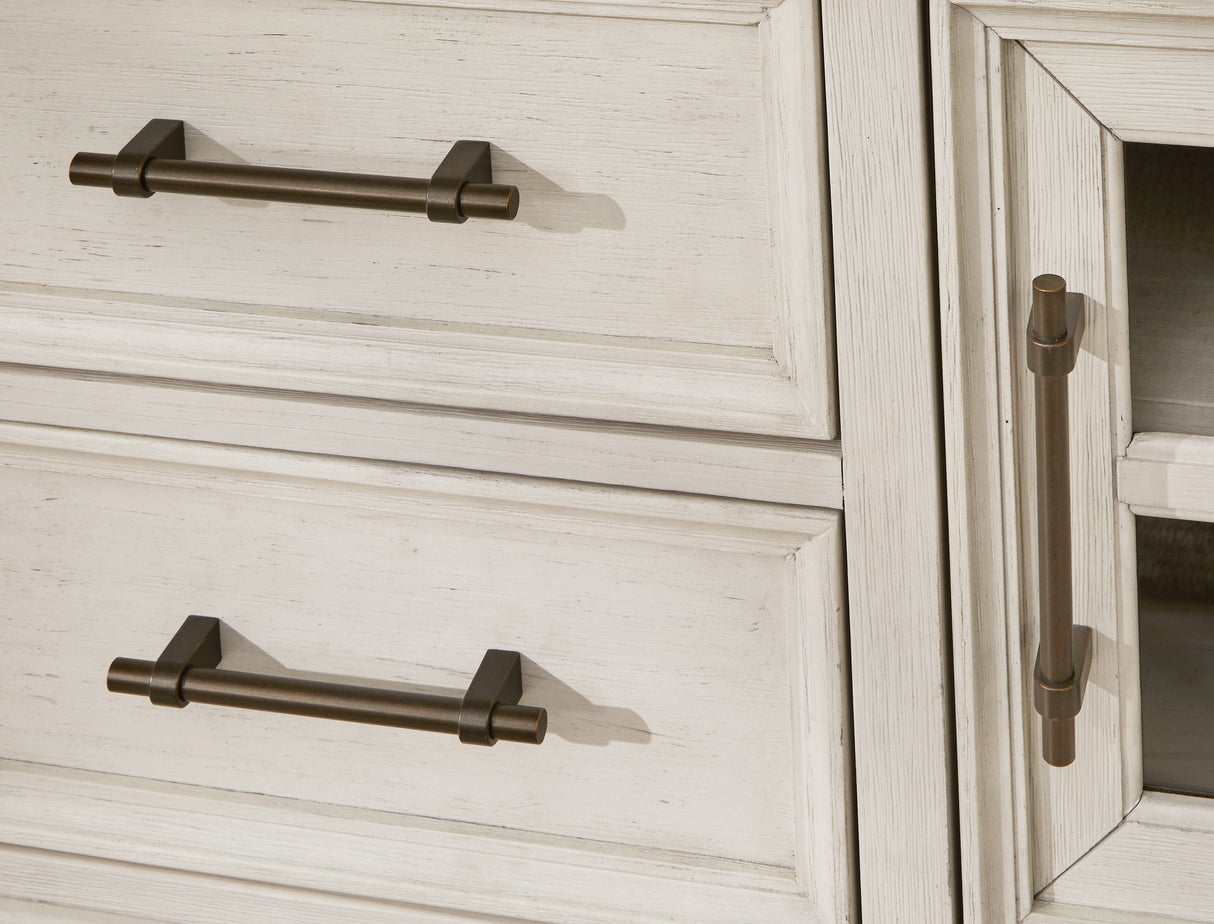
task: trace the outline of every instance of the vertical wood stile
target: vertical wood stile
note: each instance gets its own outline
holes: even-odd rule
[[[1017,859],[1026,851],[1022,788],[1011,772],[1017,737],[1008,720],[1012,682],[1007,670],[1007,611],[1014,605],[1004,594],[1005,535],[1000,527],[1002,480],[1007,475],[1001,452],[1008,428],[1000,410],[1008,378],[993,371],[1006,368],[1006,338],[997,335],[997,307],[1003,299],[997,280],[1003,271],[1006,228],[992,218],[1002,191],[1002,158],[991,154],[1002,146],[1001,42],[970,14],[941,0],[932,5],[932,48],[940,270],[942,362],[944,403],[956,731],[962,920],[995,924],[1019,919],[1028,901],[1028,885]]]
[[[1121,637],[1117,592],[1116,506],[1112,475],[1114,440],[1110,411],[1110,374],[1108,366],[1104,130],[1044,69],[1017,47],[1016,80],[1007,80],[1010,222],[1015,231],[1008,271],[1008,331],[1023,331],[1027,322],[1033,274],[1053,271],[1067,279],[1068,289],[1084,294],[1088,325],[1077,366],[1071,377],[1071,455],[1074,619],[1094,631],[1094,659],[1090,681],[1076,728],[1078,761],[1069,768],[1051,768],[1042,761],[1039,724],[1029,697],[1021,697],[1022,719],[1027,725],[1026,744],[1030,818],[1033,833],[1032,888],[1039,891],[1089,849],[1123,815],[1118,653]],[[1022,337],[1011,336],[1017,485],[1008,484],[1008,511],[1017,510],[1020,540],[1021,594],[1019,666],[1023,688],[1031,689],[1031,674],[1038,641],[1038,616],[1034,588],[1038,579],[1035,541],[1035,485],[1031,380],[1026,368]]]
[[[925,60],[920,6],[894,0],[863,4],[826,0],[822,8],[830,160],[841,431],[843,445],[857,791],[857,815],[863,918],[866,922],[953,920],[956,895],[953,804],[952,715],[944,577],[937,329]]]

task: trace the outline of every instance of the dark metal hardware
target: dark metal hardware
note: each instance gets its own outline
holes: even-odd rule
[[[72,159],[68,172],[72,185],[110,187],[119,196],[147,197],[162,192],[423,213],[435,222],[463,223],[468,217],[514,220],[519,206],[519,190],[514,186],[493,183],[490,147],[487,142],[457,141],[429,180],[423,179],[185,160],[183,122],[153,118],[117,155],[80,152]]]
[[[215,669],[222,657],[218,619],[189,615],[156,662],[117,657],[107,671],[107,689],[112,692],[149,696],[154,704],[181,708],[193,702],[458,735],[464,743],[490,746],[499,740],[541,744],[546,734],[547,714],[544,708],[517,705],[522,693],[521,656],[515,651],[488,649],[464,697],[450,697]]]
[[[1073,625],[1068,378],[1076,363],[1084,327],[1083,297],[1066,291],[1065,279],[1048,273],[1033,279],[1033,303],[1027,330],[1027,364],[1035,379],[1040,641],[1034,672],[1034,705],[1042,720],[1042,744],[1045,761],[1055,767],[1065,767],[1075,760],[1075,719],[1081,708],[1092,659],[1092,633],[1088,627]]]

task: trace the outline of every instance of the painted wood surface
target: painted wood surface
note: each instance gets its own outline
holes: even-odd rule
[[[1192,842],[1179,815],[1157,824],[1142,813],[1156,797],[1149,792],[1118,828],[1141,794],[1136,619],[1131,497],[1168,505],[1169,479],[1200,473],[1205,440],[1160,434],[1131,435],[1128,313],[1121,150],[1116,137],[1083,110],[1087,77],[1044,62],[1065,87],[1004,40],[1014,17],[992,14],[994,29],[981,49],[982,22],[948,3],[937,3],[933,29],[942,65],[936,72],[938,136],[946,139],[939,162],[943,297],[957,306],[945,315],[945,342],[946,394],[951,499],[961,499],[952,533],[966,538],[952,546],[955,587],[969,596],[975,609],[954,609],[959,671],[992,671],[994,685],[958,684],[958,722],[973,722],[1002,700],[1014,718],[1010,734],[975,723],[972,766],[996,768],[990,783],[960,792],[967,920],[1154,922],[1204,919],[1212,902],[1203,871],[1211,848]],[[1077,619],[1102,625],[1092,683],[1080,716],[1080,755],[1066,782],[1036,762],[1030,750],[1037,720],[1027,702],[1025,661],[1035,646],[1034,627],[1017,616],[1033,602],[1031,517],[1012,522],[1006,512],[1032,499],[1032,470],[1022,437],[1032,420],[1023,413],[1021,369],[1027,279],[1042,271],[1057,271],[1088,296],[1089,326],[1071,397],[1073,487],[1082,522],[1077,537]],[[1136,51],[1125,56],[1122,85],[1139,80],[1121,110],[1131,112],[1135,95],[1172,87],[1180,106],[1201,103],[1179,55],[1160,51],[1149,74]],[[1084,42],[1098,42],[1091,17],[1073,37],[1074,17],[1040,8],[1040,15],[1012,23],[1023,31],[1055,24],[1056,58],[1071,63],[1113,58],[1113,47],[1087,57]],[[1133,132],[1156,141],[1170,139],[1169,107],[1153,114],[1144,106],[1132,112]],[[1008,575],[1000,574],[998,545],[966,544],[988,523],[1003,521]],[[974,627],[988,611],[1009,628],[1006,657]],[[1128,44],[1143,45],[1181,31],[1185,21],[1157,18],[1154,29]],[[1022,264],[1047,257],[1070,263],[1071,270]],[[1203,43],[1203,26],[1194,21],[1190,35],[1176,45]],[[1006,687],[998,681],[1003,662],[1017,664]],[[1076,859],[1071,866],[1031,903],[1033,892]],[[992,367],[1017,387],[991,383]],[[1024,832],[1025,794],[1032,827]],[[1115,482],[1108,470],[1122,453]],[[1027,742],[1017,742],[1018,715]],[[1091,825],[1087,844],[1077,832]],[[962,779],[968,759],[961,747]]]
[[[1120,47],[1105,45],[1083,45],[1043,41],[1025,42],[1027,50],[1063,83],[1076,98],[1098,120],[1123,141],[1214,146],[1214,34],[1210,34],[1207,48]]]
[[[1122,794],[1121,723],[1122,685],[1130,681],[1118,657],[1124,643],[1118,588],[1117,506],[1113,486],[1113,460],[1121,451],[1111,430],[1110,361],[1106,328],[1125,319],[1125,305],[1116,303],[1108,289],[1106,263],[1126,259],[1110,238],[1109,228],[1124,216],[1106,214],[1104,149],[1116,143],[1048,73],[1018,49],[1005,58],[1009,159],[1007,211],[1009,215],[1008,316],[1016,469],[1016,483],[1008,486],[1009,509],[1016,509],[1021,602],[1019,663],[1033,848],[1033,891],[1054,879],[1118,822],[1128,809]],[[1033,276],[1053,271],[1066,278],[1069,290],[1084,294],[1087,324],[1078,365],[1068,378],[1071,398],[1071,521],[1075,623],[1091,626],[1095,635],[1092,673],[1076,728],[1078,760],[1070,768],[1049,768],[1040,756],[1040,722],[1031,701],[1033,663],[1038,643],[1036,532],[1037,527],[1033,387],[1026,364],[1022,331],[1027,325]]]
[[[938,354],[924,47],[918,5],[896,2],[859,4],[830,0],[822,4],[839,370],[841,430],[845,484],[852,680],[857,776],[856,789],[862,912],[865,921],[949,921],[957,912],[953,818],[952,711],[947,652],[943,489],[939,447]]]
[[[1013,543],[1002,520],[1002,484],[1011,474],[1005,450],[1010,421],[1005,411],[1008,387],[1008,334],[1000,318],[1006,310],[1006,229],[993,204],[1004,184],[1001,45],[975,17],[944,0],[931,5],[932,66],[936,168],[945,465],[947,472],[949,578],[955,708],[962,921],[987,922],[1018,920],[1030,893],[1028,870],[1029,845],[1022,773],[1016,773],[1024,726],[1009,719],[1017,673],[1010,668],[1009,651],[1018,634],[1012,629],[1015,593],[1009,598],[1004,565]]]
[[[1041,898],[1055,902],[1110,909],[1133,915],[1157,915],[1196,922],[1214,922],[1214,807],[1209,799],[1147,792],[1123,825],[1044,892]]]
[[[573,15],[640,18],[644,19],[755,24],[761,21],[769,10],[778,6],[787,0],[426,0],[424,5],[444,8],[549,13]],[[417,0],[362,0],[366,2],[418,5]]]
[[[147,917],[96,911],[39,901],[0,898],[0,921],[9,924],[21,924],[21,922],[34,922],[54,924],[133,924],[133,922],[150,922]]]
[[[1135,436],[1125,455],[1117,464],[1117,486],[1119,500],[1138,514],[1214,522],[1214,438],[1166,433],[1142,433]]]
[[[1150,914],[1119,912],[1106,909],[1041,902],[1034,904],[1034,910],[1025,920],[1025,924],[1080,924],[1084,922],[1091,924],[1192,924],[1190,919],[1183,920],[1168,916]]]
[[[309,924],[330,924],[334,921],[356,921],[363,924],[517,924],[518,920],[492,915],[453,916],[448,912],[374,900],[358,899],[312,889],[289,889],[238,878],[226,878],[5,845],[0,846],[0,891],[17,890],[39,897],[31,900],[0,899],[0,920],[6,923],[49,922],[56,924],[130,924],[170,920],[184,924],[252,924],[273,919]]]
[[[1214,17],[1170,16],[1164,3],[1130,12],[1119,12],[1110,4],[1100,4],[1098,9],[1046,10],[1037,5],[1015,3],[1010,5],[988,6],[967,5],[969,10],[979,16],[982,23],[1004,39],[1028,42],[1040,41],[1078,45],[1150,46],[1169,49],[1214,47]],[[1209,12],[1208,5],[1201,3],[1205,13]]]
[[[837,515],[798,508],[590,487],[6,424],[0,454],[7,468],[5,583],[12,605],[4,635],[21,668],[6,680],[5,757],[390,813],[406,826],[439,817],[559,843],[603,842],[625,856],[672,857],[714,868],[781,871],[795,894],[773,900],[771,920],[846,920],[851,898],[845,655]],[[413,689],[459,691],[487,646],[524,652],[525,700],[550,710],[550,740],[538,748],[470,749],[444,737],[204,707],[171,712],[102,692],[104,668],[113,656],[154,657],[188,611],[224,618],[229,668],[348,678]],[[602,920],[607,881],[600,879],[591,911],[562,911],[562,920]],[[40,815],[26,819],[23,844],[71,851],[85,844],[36,842]],[[241,840],[255,858],[280,836]],[[751,881],[731,901],[757,901]],[[151,841],[171,856],[178,849],[158,835]],[[535,914],[548,913],[530,889]]]
[[[1127,14],[1181,20],[1188,17],[1196,19],[1214,18],[1214,12],[1206,0],[956,0],[958,6],[967,8],[981,18],[1008,9],[1019,9],[1031,12],[1043,19],[1052,18],[1055,23],[1064,23],[1073,13],[1098,12],[1109,16]]]
[[[771,27],[512,13],[376,4],[232,3],[219,30],[210,7],[113,0],[57,23],[32,2],[11,7],[6,19],[24,46],[0,65],[10,95],[1,116],[10,203],[0,220],[6,280],[34,287],[5,294],[6,360],[134,371],[243,385],[293,388],[458,406],[826,438],[835,436],[832,341],[826,299],[818,96],[798,87],[816,68],[793,11],[788,37]],[[66,164],[77,149],[115,152],[150,116],[184,118],[191,158],[427,177],[457,137],[492,140],[497,179],[519,185],[523,202],[518,220],[437,227],[417,216],[160,194],[138,202],[66,183]],[[58,308],[35,296],[46,285],[64,289]]]
[[[491,413],[277,391],[256,390],[57,369],[0,365],[0,402],[8,421],[141,434],[187,440],[431,465],[832,508],[842,507],[841,452],[837,443],[569,419]]]

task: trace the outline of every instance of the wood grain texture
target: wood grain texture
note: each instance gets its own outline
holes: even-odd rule
[[[819,113],[795,88],[817,65],[795,22],[788,36],[764,27],[361,4],[229,3],[221,31],[210,8],[114,0],[88,8],[71,26],[47,19],[35,3],[9,9],[9,25],[28,40],[0,66],[10,93],[1,114],[10,206],[0,218],[4,279],[37,287],[56,286],[97,305],[146,302],[119,315],[145,318],[140,332],[77,318],[69,333],[50,333],[53,312],[14,295],[5,308],[36,311],[30,328],[7,333],[28,362],[53,363],[45,339],[69,340],[88,368],[131,369],[158,353],[216,367],[192,378],[288,388],[286,366],[314,379],[312,387],[379,398],[404,389],[420,402],[823,438],[835,437],[832,340],[822,274]],[[412,216],[161,194],[138,203],[66,184],[65,165],[79,147],[115,152],[151,114],[183,118],[190,157],[387,174],[428,175],[457,136],[492,140],[496,177],[523,190],[519,220],[442,227]],[[191,325],[191,308],[208,312],[212,331],[189,350],[162,342],[178,324]],[[328,334],[309,359],[299,342],[300,324]],[[790,145],[786,153],[769,150],[768,134]],[[316,119],[314,99],[326,99],[325,118]],[[109,32],[114,21],[139,24]]]
[[[1012,472],[1004,450],[1010,435],[1006,404],[1009,387],[1008,336],[999,316],[1006,310],[1006,231],[995,203],[1005,183],[1002,65],[1003,44],[969,13],[944,0],[931,6],[931,23],[936,165],[943,397],[947,481],[953,668],[955,697],[962,920],[995,924],[1020,919],[1030,897],[1027,871],[1029,851],[1022,775],[1014,773],[1015,754],[1022,745],[1022,725],[1008,721],[1012,702],[1018,694],[1018,676],[1009,670],[1009,645],[1019,636],[1015,628],[1016,591],[1005,587],[1005,561],[1010,538],[1002,524],[1002,483]]]
[[[1031,11],[1042,18],[1049,17],[1055,20],[1064,20],[1072,13],[1096,12],[1108,15],[1128,14],[1164,18],[1214,18],[1214,12],[1205,0],[956,0],[958,6],[970,9],[980,16],[987,10],[1016,9]]]
[[[750,24],[759,23],[769,9],[779,6],[784,0],[423,0],[361,0],[361,2],[390,3],[464,9],[546,13],[587,16],[623,17],[662,20]]]
[[[1098,10],[1046,11],[1030,5],[1003,5],[995,6],[966,4],[966,9],[1001,37],[1009,40],[1059,42],[1075,44],[1101,44],[1121,46],[1145,46],[1200,49],[1214,47],[1214,17],[1172,16],[1146,9],[1133,13],[1115,12],[1107,3]]]
[[[1147,792],[1120,828],[1111,834],[1041,895],[1044,900],[1097,908],[1107,908],[1131,915],[1156,915],[1196,922],[1214,922],[1214,810],[1209,799]]]
[[[8,762],[1,774],[5,793],[18,800],[5,836],[40,843],[35,860],[60,843],[79,853],[68,862],[23,869],[3,881],[7,889],[91,906],[132,908],[125,889],[98,887],[89,869],[124,874],[117,884],[145,894],[140,910],[174,921],[220,921],[243,901],[248,909],[237,920],[265,920],[262,904],[299,908],[305,921],[320,920],[328,901],[332,919],[364,921],[356,911],[379,904],[383,919],[394,921],[542,921],[557,924],[614,924],[622,920],[643,922],[744,920],[749,913],[779,922],[819,921],[791,880],[757,870],[701,869],[657,856],[625,857],[590,841],[559,848],[536,840],[520,841],[490,829],[468,830],[433,821],[416,828],[396,818],[254,796],[244,796]],[[76,814],[77,826],[39,824],[28,809],[39,805],[53,817]],[[214,910],[181,888],[192,880],[218,903]],[[240,837],[267,848],[260,857],[239,843]],[[166,824],[174,825],[176,851],[163,840]],[[64,867],[83,870],[83,882],[63,876]],[[92,854],[109,861],[119,852],[125,864],[90,862]],[[205,874],[176,872],[184,860]],[[182,912],[183,897],[189,898],[196,911]],[[114,844],[113,831],[123,831],[123,844]],[[456,895],[463,908],[447,910]]]
[[[22,924],[22,922],[36,922],[36,924],[135,924],[135,922],[152,922],[150,918],[125,914],[117,914],[88,910],[40,901],[0,898],[0,922],[7,924]]]
[[[5,217],[7,280],[337,312],[363,323],[402,321],[579,337],[604,336],[771,348],[771,291],[759,35],[754,28],[464,11],[382,4],[228,2],[220,30],[213,9],[117,0],[83,10],[74,25],[47,19],[35,4],[11,6],[9,26],[27,37],[21,54],[6,56],[5,154],[15,166],[10,189],[17,197]],[[447,228],[408,215],[170,195],[135,202],[66,183],[66,164],[74,150],[116,151],[152,115],[185,119],[190,158],[427,177],[458,137],[484,138],[497,146],[495,179],[522,187],[521,215],[512,223],[483,221]],[[316,98],[326,98],[326,119],[315,118]],[[52,97],[65,102],[60,111],[41,108]]]
[[[769,907],[772,921],[847,920],[851,893],[843,618],[837,515],[796,508],[408,469],[397,466],[6,424],[3,429],[7,534],[15,538],[2,560],[14,613],[3,632],[20,665],[5,696],[6,757],[285,797],[492,827],[554,844],[615,843],[614,853],[740,872],[737,887],[716,900],[712,919],[698,903],[679,920],[734,920],[745,902],[765,903],[763,877],[785,877]],[[106,662],[117,654],[153,656],[188,610],[224,617],[229,668],[316,673],[423,689],[459,690],[485,647],[517,648],[526,654],[524,702],[542,702],[550,711],[550,737],[542,748],[519,750],[486,788],[484,756],[441,736],[387,732],[407,746],[408,760],[394,758],[380,729],[218,709],[161,710],[97,693]],[[95,853],[98,847],[39,831],[46,807],[16,823],[20,844]],[[587,912],[560,911],[560,920],[620,920],[601,876]],[[277,878],[282,864],[268,859],[282,835],[249,833],[239,843]],[[686,899],[661,879],[647,895],[669,913]],[[547,899],[531,893],[516,897],[528,914],[548,915]],[[417,865],[416,844],[392,862]],[[67,815],[77,831],[88,799]],[[391,898],[419,901],[407,882]],[[155,849],[173,854],[177,847],[154,835]],[[98,612],[122,614],[121,624],[94,618]]]
[[[1164,433],[1142,433],[1135,436],[1125,455],[1117,464],[1117,488],[1119,500],[1137,514],[1214,522],[1214,437]]]
[[[519,919],[479,914],[453,915],[449,912],[344,896],[312,889],[279,887],[238,878],[218,877],[42,850],[0,845],[0,889],[39,897],[32,900],[0,899],[0,921],[10,924],[45,921],[57,924],[131,924],[152,921],[180,924],[253,924],[274,919],[308,924],[330,924],[334,921],[355,921],[366,924],[519,924]],[[155,918],[144,916],[151,908]]]
[[[1024,920],[1024,924],[1192,924],[1190,919],[1183,920],[1168,916],[1149,914],[1120,912],[1102,908],[1088,908],[1071,905],[1062,905],[1046,902],[1039,902],[1034,904],[1032,913]]]
[[[1027,694],[1022,700],[1033,846],[1033,890],[1050,882],[1110,830],[1129,809],[1123,797],[1121,695],[1132,695],[1120,656],[1125,641],[1118,589],[1122,553],[1118,545],[1118,511],[1113,486],[1113,460],[1123,449],[1114,438],[1107,330],[1114,318],[1125,319],[1125,305],[1110,305],[1106,263],[1125,260],[1124,252],[1112,252],[1108,227],[1123,216],[1106,213],[1105,146],[1117,144],[1048,73],[1019,49],[1005,63],[1009,142],[1008,211],[1012,237],[1007,325],[1013,381],[1013,417],[1017,479],[1007,486],[1006,509],[1017,511],[1019,544],[1017,572],[1021,590],[1019,668],[1023,690],[1032,691],[1032,671],[1038,640],[1036,532],[1037,528],[1033,390],[1025,359],[1023,335],[1031,302],[1031,280],[1038,273],[1056,272],[1067,280],[1068,290],[1084,293],[1087,325],[1079,363],[1069,377],[1071,409],[1071,519],[1075,623],[1091,626],[1096,637],[1091,680],[1076,727],[1078,760],[1066,769],[1049,768],[1040,756],[1040,721]]]
[[[416,404],[640,423],[804,436],[802,397],[770,356],[744,355],[729,357],[667,350],[657,346],[553,343],[540,348],[526,338],[414,331],[319,320],[267,316],[256,311],[235,313],[197,302],[141,301],[106,293],[0,286],[0,361],[227,385],[408,402]]]
[[[0,397],[8,421],[157,436],[177,439],[469,469],[830,508],[842,507],[841,453],[837,442],[820,442],[570,419],[488,413],[299,393],[233,388],[163,379],[155,380],[36,367],[0,366]]]
[[[764,58],[767,147],[771,182],[769,189],[777,304],[774,350],[778,363],[796,381],[808,376],[802,383],[802,395],[825,388],[830,400],[820,410],[829,434],[837,434],[837,409],[835,399],[833,311],[827,177],[827,164],[822,62],[817,0],[786,0],[768,15],[761,27]],[[823,169],[806,171],[805,164],[823,164]]]
[[[1196,49],[1073,44],[1045,41],[1028,41],[1024,46],[1068,89],[1083,106],[1122,141],[1214,146],[1214,47]]]
[[[856,4],[830,0],[822,5],[832,215],[840,412],[846,492],[846,523],[862,914],[865,921],[950,920],[957,911],[953,822],[952,713],[947,651],[938,401],[938,360],[928,153],[925,63],[917,5],[898,2]]]
[[[993,691],[961,684],[966,662],[959,659],[958,722],[972,721],[984,704],[1005,700],[1013,720],[1010,741],[1001,729],[982,729],[973,751],[997,772],[986,802],[962,788],[962,819],[975,833],[962,847],[978,854],[966,879],[967,920],[1150,922],[1201,920],[1211,904],[1202,884],[1207,854],[1159,825],[1154,843],[1131,846],[1122,834],[1143,819],[1133,807],[1141,791],[1133,518],[1127,498],[1147,488],[1164,504],[1171,467],[1183,473],[1176,437],[1146,433],[1138,450],[1131,442],[1129,314],[1121,144],[1096,119],[1060,85],[1025,52],[991,32],[985,60],[977,51],[978,20],[948,3],[938,3],[934,30],[943,66],[937,71],[939,158],[942,270],[945,300],[958,299],[954,311],[946,314],[945,368],[956,362],[959,373],[946,381],[951,496],[966,500],[953,533],[977,537],[983,523],[1004,522],[1007,574],[988,564],[983,545],[952,548],[955,584],[984,607],[955,614],[959,655],[968,644],[976,673],[985,668],[994,674]],[[1076,619],[1097,624],[1096,667],[1079,721],[1080,743],[1077,763],[1063,772],[1046,768],[1033,753],[1038,721],[1028,701],[1028,665],[1036,645],[1033,551],[1031,416],[1024,408],[1032,390],[1023,367],[1023,334],[1031,276],[1056,271],[1088,296],[1088,332],[1072,386],[1072,487],[1076,517]],[[1082,22],[1087,35],[1071,36],[1072,16],[1043,10],[1033,29],[1055,23],[1058,59],[1086,60],[1079,43],[1096,41],[1093,17]],[[1007,659],[1015,666],[1004,688],[997,645],[984,652],[975,625],[988,613],[1008,620]],[[1148,74],[1135,64],[1126,70],[1158,89],[1172,81],[1174,57],[1159,55],[1160,69]],[[1123,849],[1125,861],[1099,885],[1080,871]],[[1159,19],[1142,44],[1185,28],[1186,22]],[[1016,864],[982,863],[1015,844]],[[1167,902],[1178,893],[1192,894],[1198,913]],[[1171,117],[1165,106],[1154,129],[1151,115],[1142,115],[1141,130],[1154,131]],[[1032,839],[1022,835],[1026,782]],[[992,365],[1011,386],[992,387]],[[1038,903],[1030,903],[1034,890],[1049,885]],[[978,84],[992,87],[984,108]],[[1115,483],[1109,468],[1124,453]],[[1183,450],[1201,456],[1205,446],[1195,443]],[[997,766],[1004,758],[1012,763],[1012,775]],[[1010,826],[1000,811],[1011,800]],[[1172,870],[1153,864],[1166,854]],[[1177,87],[1189,87],[1181,67]],[[1020,507],[1019,523],[1007,513]],[[1195,879],[1181,869],[1195,865]],[[989,23],[985,7],[973,7]]]

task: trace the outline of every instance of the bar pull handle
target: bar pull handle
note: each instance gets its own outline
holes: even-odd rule
[[[201,703],[458,735],[463,743],[491,746],[498,740],[535,744],[544,742],[548,717],[544,708],[517,705],[522,693],[521,660],[519,652],[488,649],[463,698],[379,689],[347,684],[288,678],[216,669],[222,658],[218,618],[189,616],[155,662],[124,658],[114,659],[107,672],[107,689],[112,692],[148,696],[154,704],[181,708],[190,703]]]
[[[1075,760],[1075,718],[1081,709],[1092,658],[1092,629],[1073,624],[1068,374],[1075,368],[1084,328],[1083,296],[1067,292],[1065,279],[1047,273],[1033,279],[1033,302],[1027,330],[1027,365],[1034,375],[1035,391],[1040,639],[1034,670],[1034,706],[1042,718],[1042,745],[1045,761],[1055,767],[1066,767]]]
[[[493,183],[490,147],[488,142],[457,140],[429,180],[423,179],[186,160],[183,122],[154,118],[115,155],[81,152],[73,156],[68,172],[72,185],[112,188],[116,195],[147,198],[156,192],[163,192],[407,212],[425,214],[432,222],[463,223],[468,217],[513,220],[520,204],[518,187]]]

